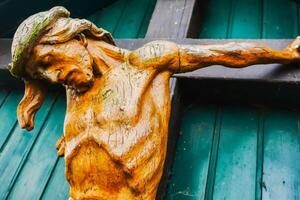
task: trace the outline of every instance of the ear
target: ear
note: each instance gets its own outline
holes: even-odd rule
[[[28,79],[24,81],[25,83],[25,93],[17,108],[17,116],[19,124],[22,128],[24,128],[29,131],[33,129],[34,127],[34,118],[36,113],[41,106],[45,98],[46,90],[46,88],[42,82],[38,80],[36,80]]]

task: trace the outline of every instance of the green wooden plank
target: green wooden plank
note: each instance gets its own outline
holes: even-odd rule
[[[154,8],[155,6],[156,0],[119,0],[113,4],[95,13],[87,18],[95,23],[96,25],[104,28],[111,32],[115,38],[129,38],[144,37]]]
[[[222,115],[222,123],[220,133],[220,137],[217,162],[216,173],[215,177],[213,199],[217,200],[221,199],[240,200],[240,199],[247,200],[255,199],[256,168],[256,162],[258,122],[257,112],[253,109],[239,106],[227,106],[223,108]]]
[[[146,34],[151,17],[156,4],[156,0],[150,0],[148,5],[147,8],[145,15],[139,30],[138,32],[138,36],[136,37],[140,38],[144,38]]]
[[[17,106],[23,95],[23,92],[20,90],[14,90],[8,95],[0,108],[0,123],[1,121],[0,130],[0,149],[2,149],[10,134],[12,130],[15,125],[17,120],[16,116],[16,112]]]
[[[0,181],[0,199],[5,199],[9,192],[15,180],[17,175],[22,167],[23,164],[26,160],[27,155],[29,154],[30,150],[39,134],[41,127],[42,127],[50,109],[54,99],[54,94],[48,94],[45,100],[43,105],[38,113],[36,117],[35,128],[29,134],[27,131],[23,130],[17,125],[14,129],[10,137],[2,151],[0,155],[0,174],[1,172]],[[7,120],[12,119],[16,119],[13,117],[17,114],[15,112],[17,102],[15,105],[11,107],[10,111],[10,115]],[[21,96],[19,91],[16,90],[11,93],[13,95],[15,94],[20,97]],[[10,99],[13,103],[13,101],[19,102],[18,98]],[[0,113],[0,118],[6,115]],[[8,123],[4,123],[5,126]],[[1,134],[3,133],[1,130]]]
[[[126,6],[119,22],[114,32],[114,36],[117,38],[136,38],[138,35],[139,30],[144,18],[145,12],[146,12],[149,0],[128,0]]]
[[[300,113],[282,110],[274,110],[268,112],[266,115],[264,129],[264,159],[262,192],[263,190],[263,200],[296,200],[300,199],[300,136],[299,132],[300,126],[300,121],[299,114]]]
[[[256,176],[256,180],[255,199],[257,200],[261,200],[262,198],[262,187],[261,187],[263,171],[263,149],[264,131],[264,111],[260,109],[258,112],[259,114],[258,130],[257,149],[257,155]]]
[[[261,38],[262,26],[262,0],[246,0],[248,1],[240,0],[232,0],[232,11],[230,17],[229,23],[228,38]]]
[[[185,112],[182,122],[181,131],[176,148],[172,173],[171,181],[169,185],[166,199],[174,200],[178,199],[179,200],[204,199],[209,163],[214,127],[215,116],[216,112],[215,108],[211,106],[193,106]]]
[[[45,1],[35,0],[27,0],[25,5],[22,1],[16,0],[4,0],[6,1],[0,0],[0,17],[1,21],[0,26],[0,38],[9,38],[13,37],[13,35],[16,29],[21,22],[31,15],[38,12],[48,10],[55,6],[63,6],[67,8],[71,13],[72,17],[81,17],[90,14],[100,8],[112,2],[112,0],[84,0],[86,1],[78,0],[49,0]]]
[[[1,107],[4,102],[4,101],[8,95],[9,93],[9,91],[3,88],[0,88],[0,109]]]
[[[114,32],[118,23],[121,18],[123,11],[126,5],[127,0],[119,0],[114,3],[100,10],[87,18],[88,19],[95,23],[96,25],[105,29],[112,33]]]
[[[298,18],[297,9],[297,5],[296,1],[286,0],[264,0],[264,9],[263,14],[264,12],[263,21],[263,38],[293,38],[297,36],[298,34],[298,27],[297,16]]]
[[[204,200],[205,199],[212,199],[213,197],[213,191],[215,176],[216,166],[218,151],[220,137],[220,133],[222,121],[222,111],[221,107],[217,106],[216,105],[217,110],[216,114],[216,118],[214,124],[214,128],[213,139],[210,158],[209,163],[209,167],[206,187]]]
[[[55,144],[58,139],[63,133],[63,126],[65,111],[65,97],[60,96],[54,105],[53,110],[51,110],[48,118],[34,146],[33,147],[29,156],[10,193],[8,199],[21,199],[26,200],[39,199],[43,192],[49,178],[58,159],[57,153],[55,148]]]
[[[223,38],[227,38],[228,24],[230,18],[231,6],[231,0],[210,0],[207,7],[206,8],[206,12],[204,16],[200,31],[199,38],[216,38],[214,39]]]
[[[65,173],[65,165],[64,158],[60,158],[49,181],[41,199],[48,200],[58,199],[56,200],[64,199],[68,199],[69,195],[69,186],[67,180],[66,182]]]

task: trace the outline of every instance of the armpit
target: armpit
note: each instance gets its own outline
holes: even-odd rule
[[[177,68],[179,65],[179,53],[177,44],[173,43],[174,42],[162,41],[155,41],[148,43],[143,46],[140,48],[134,51],[129,55],[128,59],[130,63],[131,64],[140,68],[148,68],[150,67],[162,70],[164,69],[168,69],[172,70],[172,68]]]

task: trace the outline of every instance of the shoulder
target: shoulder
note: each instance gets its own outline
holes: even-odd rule
[[[130,53],[128,57],[129,62],[133,65],[140,67],[146,67],[144,68],[153,67],[157,67],[169,65],[175,65],[179,63],[178,52],[178,46],[176,43],[168,41],[161,41],[160,40],[156,41],[150,42],[135,50]]]

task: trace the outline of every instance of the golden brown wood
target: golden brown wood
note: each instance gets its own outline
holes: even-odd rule
[[[166,41],[157,41],[151,42],[134,51],[119,48],[81,27],[77,20],[73,20],[69,18],[62,18],[51,25],[51,29],[43,35],[27,57],[25,64],[26,88],[24,97],[18,109],[18,117],[20,125],[30,130],[33,126],[33,117],[42,102],[44,91],[32,80],[42,80],[65,85],[67,97],[67,107],[64,128],[64,135],[57,143],[58,155],[65,155],[66,165],[66,176],[70,186],[70,199],[110,199],[129,200],[139,199],[148,200],[155,199],[157,188],[161,177],[166,154],[167,136],[170,112],[169,80],[173,73],[185,72],[212,65],[218,64],[234,68],[239,68],[258,63],[286,63],[299,61],[300,57],[298,52],[300,37],[282,51],[276,51],[258,44],[244,43],[231,43],[223,45],[181,45]],[[27,103],[29,98],[33,103]]]
[[[41,106],[44,100],[46,91],[45,88],[41,82],[36,80],[29,80],[29,79],[24,81],[25,83],[25,92],[24,96],[19,104],[17,109],[17,113],[18,121],[22,129],[23,128],[24,128],[29,131],[33,129],[34,123],[34,118],[36,113]]]

